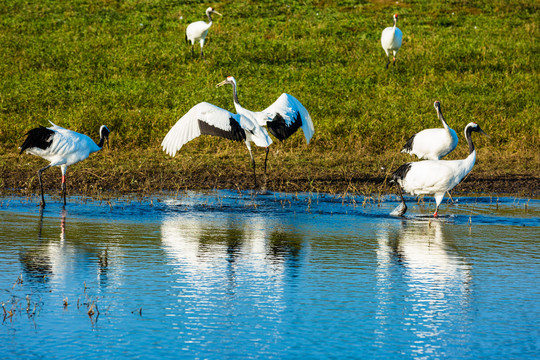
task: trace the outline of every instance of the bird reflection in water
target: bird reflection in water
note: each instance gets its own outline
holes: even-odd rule
[[[52,252],[47,250],[51,248],[51,244],[44,243],[43,236],[43,225],[44,209],[40,208],[38,227],[37,244],[29,249],[23,249],[19,255],[19,257],[25,277],[31,282],[47,282],[54,271],[53,266]],[[66,210],[62,208],[60,227],[60,243],[55,245],[57,247],[62,247],[65,240],[65,232]]]
[[[471,313],[471,288],[472,278],[470,265],[453,245],[451,238],[446,238],[445,227],[452,225],[436,219],[428,221],[402,221],[396,228],[389,225],[378,234],[379,246],[377,252],[377,296],[378,344],[392,343],[394,337],[403,331],[412,337],[408,343],[414,345],[407,349],[398,349],[406,353],[410,351],[412,355],[427,355],[445,336],[443,329],[449,329],[453,332],[468,334],[466,328],[470,325]]]
[[[215,218],[211,220],[180,215],[167,218],[163,221],[161,229],[163,248],[170,258],[170,265],[174,267],[179,277],[177,281],[185,281],[189,283],[189,288],[203,290],[212,287],[223,287],[226,281],[227,292],[233,294],[239,282],[255,287],[280,286],[285,276],[293,276],[300,263],[298,259],[302,254],[302,239],[282,230],[279,224],[272,224],[263,217],[251,217],[247,221],[239,222],[234,218]]]

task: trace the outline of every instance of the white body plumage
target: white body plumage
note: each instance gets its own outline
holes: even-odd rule
[[[86,159],[91,154],[102,149],[87,135],[63,128],[50,122],[52,126],[46,129],[52,130],[54,134],[50,136],[49,141],[52,140],[50,146],[44,149],[33,147],[25,149],[26,153],[41,157],[50,162],[50,166],[61,166],[66,167]],[[65,174],[65,170],[61,171]]]
[[[455,149],[458,143],[458,138],[456,132],[448,126],[444,118],[441,110],[439,101],[435,101],[434,106],[437,112],[439,118],[444,128],[436,128],[423,130],[409,138],[401,151],[403,153],[408,153],[416,156],[421,159],[438,160],[445,156]]]

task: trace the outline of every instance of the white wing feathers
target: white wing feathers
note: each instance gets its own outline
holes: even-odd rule
[[[176,152],[180,150],[183,145],[195,138],[201,135],[199,121],[203,121],[209,125],[225,131],[231,131],[231,117],[240,124],[240,116],[206,102],[203,102],[196,105],[177,121],[177,123],[172,127],[163,140],[161,145],[164,151],[171,156],[175,156]]]
[[[266,126],[268,122],[274,120],[274,119],[278,113],[284,120],[287,127],[292,127],[299,114],[302,123],[301,126],[308,144],[314,133],[314,125],[308,112],[305,108],[296,98],[289,94],[283,93],[275,102],[266,109],[261,112],[266,116],[257,118],[261,126]]]

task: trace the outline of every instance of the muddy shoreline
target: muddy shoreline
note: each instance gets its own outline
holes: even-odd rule
[[[68,178],[67,187],[69,195],[88,195],[107,194],[114,197],[114,194],[138,194],[146,196],[163,192],[221,189],[239,190],[262,189],[279,192],[313,192],[335,194],[366,195],[395,193],[395,187],[387,183],[386,175],[373,176],[367,175],[338,176],[331,174],[311,178],[294,174],[268,175],[265,183],[263,176],[259,176],[257,187],[254,187],[253,176],[246,176],[240,171],[231,171],[226,174],[212,174],[208,172],[197,172],[193,173],[175,172],[171,173],[139,172],[129,176],[103,175],[89,171],[74,171]],[[540,197],[540,177],[528,175],[502,175],[470,174],[465,180],[453,189],[452,194],[494,194],[524,197]],[[28,196],[32,194],[39,194],[39,183],[34,171],[15,169],[2,169],[2,184],[0,192],[5,195],[13,195]],[[53,195],[60,193],[60,180],[56,171],[51,171],[43,177],[45,193]]]

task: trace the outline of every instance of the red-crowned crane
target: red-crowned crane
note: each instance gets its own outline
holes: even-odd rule
[[[396,56],[401,46],[402,42],[402,33],[400,29],[396,27],[398,16],[398,14],[394,14],[393,17],[394,24],[393,27],[388,27],[383,30],[381,37],[381,44],[387,56],[388,61],[385,68],[388,68],[390,61],[390,53],[393,53],[393,64],[395,66]]]
[[[192,108],[183,116],[178,121],[169,131],[166,135],[161,144],[164,151],[171,156],[175,156],[176,152],[180,150],[183,145],[195,138],[201,135],[209,135],[216,136],[236,141],[244,141],[251,157],[251,166],[253,167],[254,183],[257,188],[254,158],[251,149],[251,142],[258,146],[267,148],[272,142],[272,141],[266,130],[250,119],[240,114],[234,114],[207,102],[203,102],[196,105]]]
[[[433,217],[438,217],[438,210],[445,193],[451,190],[462,181],[465,177],[472,169],[475,163],[476,157],[476,151],[471,136],[472,132],[478,132],[487,135],[478,124],[471,122],[465,128],[464,132],[469,148],[469,156],[461,160],[426,160],[415,162],[410,162],[400,166],[391,176],[391,181],[397,184],[398,193],[401,198],[401,203],[390,215],[402,216],[406,212],[407,208],[403,197],[402,190],[413,195],[424,195],[433,194],[436,202],[436,209]]]
[[[186,41],[191,43],[191,47],[192,55],[194,55],[194,46],[195,42],[199,41],[201,49],[201,58],[205,59],[203,51],[203,48],[207,34],[209,29],[212,25],[212,19],[211,14],[213,13],[222,16],[219,12],[215,11],[212,7],[208,7],[206,11],[206,15],[208,18],[208,23],[201,21],[197,21],[190,24],[188,26],[186,29]]]
[[[232,85],[233,89],[233,99],[235,108],[237,113],[250,119],[261,126],[266,126],[271,134],[281,141],[285,140],[293,134],[300,128],[302,129],[307,143],[309,143],[314,133],[314,125],[308,112],[305,108],[296,98],[289,94],[283,93],[274,103],[264,110],[259,112],[254,112],[246,109],[241,106],[238,100],[237,93],[237,85],[234,77],[230,76],[215,86],[219,87],[228,84]],[[266,164],[268,153],[268,148],[266,148],[265,171],[266,174]]]
[[[86,159],[89,155],[102,149],[105,141],[108,141],[110,131],[104,124],[99,129],[100,139],[98,145],[88,136],[56,125],[49,121],[52,126],[47,128],[42,126],[32,129],[26,133],[27,137],[20,148],[20,154],[25,151],[29,154],[39,156],[50,162],[49,165],[38,170],[38,177],[40,185],[41,195],[41,207],[45,206],[43,190],[43,185],[41,176],[44,171],[53,166],[59,166],[62,173],[62,191],[65,207],[66,203],[66,175],[67,167]]]
[[[434,106],[437,112],[438,117],[444,128],[433,128],[423,130],[409,138],[401,151],[403,153],[408,153],[416,156],[421,159],[438,160],[445,156],[455,149],[458,143],[458,138],[456,132],[448,126],[443,116],[439,101],[435,101]]]

